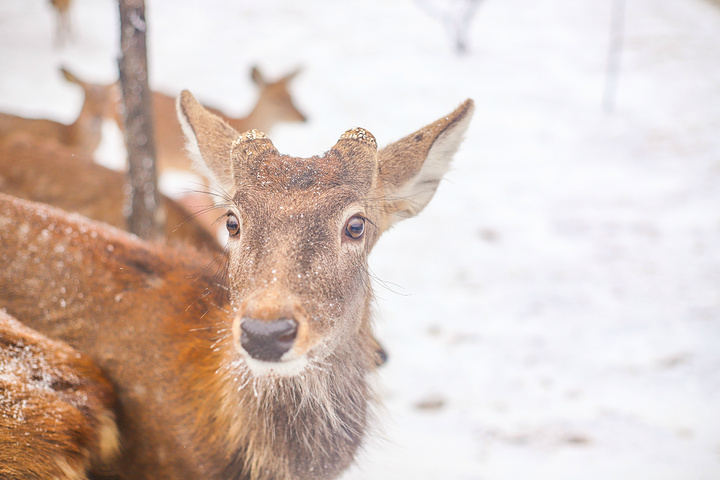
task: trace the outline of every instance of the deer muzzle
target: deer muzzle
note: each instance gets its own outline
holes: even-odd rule
[[[254,359],[269,362],[279,362],[285,353],[291,350],[297,337],[298,327],[297,321],[291,318],[284,318],[273,320],[263,320],[252,318],[243,318],[240,324],[240,343],[244,350]]]

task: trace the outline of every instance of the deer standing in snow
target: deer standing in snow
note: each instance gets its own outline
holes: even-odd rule
[[[382,233],[399,220],[417,214],[430,201],[470,121],[473,105],[469,99],[449,115],[378,151],[375,137],[364,129],[349,130],[322,157],[298,158],[280,154],[265,135],[256,131],[240,133],[203,107],[186,91],[178,98],[178,114],[192,154],[228,195],[217,204],[226,211],[225,224],[229,234],[226,297],[208,292],[215,282],[203,269],[203,259],[186,250],[160,249],[123,233],[52,208],[0,195],[0,304],[32,328],[66,343],[92,358],[116,387],[122,448],[115,472],[125,479],[323,480],[337,478],[351,463],[368,430],[374,397],[370,382],[377,362],[370,315],[372,288],[366,259]]]

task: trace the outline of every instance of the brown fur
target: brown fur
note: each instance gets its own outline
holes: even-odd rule
[[[46,479],[76,480],[85,479],[88,471],[102,471],[102,465],[116,456],[119,445],[113,410],[115,403],[112,387],[88,357],[82,355],[62,342],[54,341],[24,326],[0,309],[0,447],[0,478],[7,480]]]
[[[126,174],[103,167],[91,161],[90,157],[52,141],[44,141],[25,134],[17,134],[0,143],[0,191],[21,198],[46,203],[108,223],[118,228],[127,229],[124,207],[126,203]],[[189,245],[201,251],[216,255],[224,252],[217,240],[178,204],[165,196],[161,196],[166,215],[165,238],[172,245]]]
[[[254,131],[242,136],[204,109],[185,91],[180,101],[180,118],[192,148],[230,194],[222,206],[241,219],[242,230],[229,244],[228,303],[205,291],[214,281],[201,273],[204,263],[189,252],[158,249],[127,235],[47,207],[0,195],[0,299],[12,313],[51,337],[60,338],[92,357],[117,386],[123,453],[115,468],[127,479],[162,479],[325,480],[335,478],[351,463],[368,430],[374,398],[370,384],[376,358],[370,320],[371,291],[366,258],[379,236],[406,204],[413,206],[411,213],[425,206],[396,196],[398,191],[420,191],[428,201],[425,185],[439,180],[425,174],[422,160],[379,155],[372,135],[358,128],[345,134],[332,150],[321,156],[303,160],[278,154],[267,137]],[[245,315],[269,321],[288,313],[298,321],[298,334],[290,353],[303,367],[293,371],[284,370],[286,362],[262,363],[250,358],[238,339]],[[411,138],[410,151],[420,142],[429,159],[439,163],[430,176],[442,175],[470,118],[470,102],[435,124],[436,137]],[[383,161],[408,161],[409,179],[398,189],[382,172]],[[345,219],[359,210],[367,217],[367,235],[356,239],[345,236]]]

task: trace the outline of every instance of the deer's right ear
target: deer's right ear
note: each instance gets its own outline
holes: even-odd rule
[[[231,163],[231,153],[233,142],[239,137],[239,133],[235,130],[222,119],[206,110],[194,97],[191,93],[185,90],[178,97],[176,106],[179,121],[186,138],[186,149],[193,162],[195,168],[210,178],[227,193],[231,193],[234,186]]]

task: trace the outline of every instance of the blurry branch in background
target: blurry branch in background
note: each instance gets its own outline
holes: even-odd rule
[[[162,235],[165,218],[157,186],[157,172],[155,164],[154,134],[151,107],[151,93],[149,88],[147,62],[145,9],[144,0],[119,0],[121,37],[121,52],[118,62],[123,104],[123,113],[125,128],[125,141],[128,154],[128,170],[130,189],[130,197],[127,210],[128,229],[142,238],[149,240],[158,240]]]
[[[419,7],[435,18],[439,19],[443,24],[448,34],[452,39],[454,43],[456,52],[460,54],[466,53],[468,49],[470,28],[471,21],[477,10],[481,0],[415,0]]]
[[[55,41],[55,47],[62,47],[66,41],[71,39],[73,35],[73,31],[70,13],[71,0],[49,0],[51,5],[55,12],[56,22],[54,43]]]
[[[603,108],[608,114],[614,110],[617,85],[620,73],[621,58],[623,46],[624,32],[624,0],[613,0],[611,7],[611,17],[609,41],[606,64],[603,94]]]

